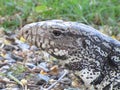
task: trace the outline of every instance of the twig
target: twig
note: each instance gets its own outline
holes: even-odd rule
[[[47,88],[42,88],[41,86],[41,90],[49,90],[53,87],[59,82],[60,82],[63,77],[67,74],[68,74],[68,70],[64,70],[64,72],[62,76],[55,82],[50,86]]]
[[[11,81],[4,80],[0,79],[0,83],[11,83],[15,84],[15,82]]]
[[[8,76],[19,84],[23,87],[23,85],[18,79],[13,76],[11,72],[10,73],[9,71]]]
[[[6,65],[10,65],[7,63],[2,63],[4,64],[0,64],[0,68]]]

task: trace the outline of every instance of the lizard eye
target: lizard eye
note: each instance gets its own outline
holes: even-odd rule
[[[61,32],[59,31],[55,31],[57,30],[53,31],[53,34],[56,36],[60,36],[61,34]]]

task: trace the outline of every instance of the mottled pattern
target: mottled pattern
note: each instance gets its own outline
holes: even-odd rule
[[[86,90],[96,90],[120,90],[120,42],[109,37],[103,34],[91,27],[83,24],[82,23],[72,22],[67,22],[60,20],[49,20],[51,21],[46,21],[38,22],[30,24],[27,25],[22,28],[19,35],[24,37],[29,44],[35,45],[43,50],[47,51],[49,53],[53,56],[65,63],[66,68],[67,68],[74,71],[73,72],[81,78],[84,83]]]

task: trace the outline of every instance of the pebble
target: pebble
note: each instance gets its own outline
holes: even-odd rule
[[[39,82],[44,81],[45,82],[49,82],[50,78],[46,75],[38,74],[36,77],[36,84]]]
[[[5,59],[10,61],[14,61],[14,60],[11,56],[11,51],[10,53],[6,53],[4,57]]]
[[[23,61],[23,58],[17,55],[12,53],[11,56],[11,58],[17,61]]]
[[[71,84],[71,80],[68,78],[63,78],[60,82],[65,85],[67,85],[65,84],[69,85]]]
[[[82,90],[78,88],[69,88],[67,89],[63,89],[66,90]]]
[[[29,50],[30,46],[28,44],[22,43],[19,42],[18,45],[20,48],[20,49],[24,51]]]
[[[6,84],[6,88],[7,86],[6,90],[19,90],[21,89],[17,86],[19,85],[14,84],[10,83],[12,84],[8,83],[10,84]]]
[[[3,49],[7,51],[12,51],[16,48],[14,46],[10,45],[5,45]]]
[[[46,62],[41,62],[37,67],[41,68],[42,69],[47,72],[50,70],[48,69],[47,66]]]
[[[35,68],[37,66],[32,63],[25,63],[25,65],[29,67],[31,69]]]
[[[0,61],[4,60],[4,58],[0,56]]]

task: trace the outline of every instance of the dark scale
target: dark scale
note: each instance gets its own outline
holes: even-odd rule
[[[62,61],[65,62],[65,67],[68,69],[72,70],[80,79],[83,83],[86,89],[87,90],[120,90],[120,42],[109,37],[101,33],[95,29],[87,25],[81,23],[60,21],[58,20],[51,20],[47,21],[43,21],[43,22],[29,24],[23,27],[20,32],[23,37],[30,43],[32,43],[36,45],[43,50],[48,52],[49,53],[53,56]],[[35,39],[39,39],[39,41],[37,40]]]

